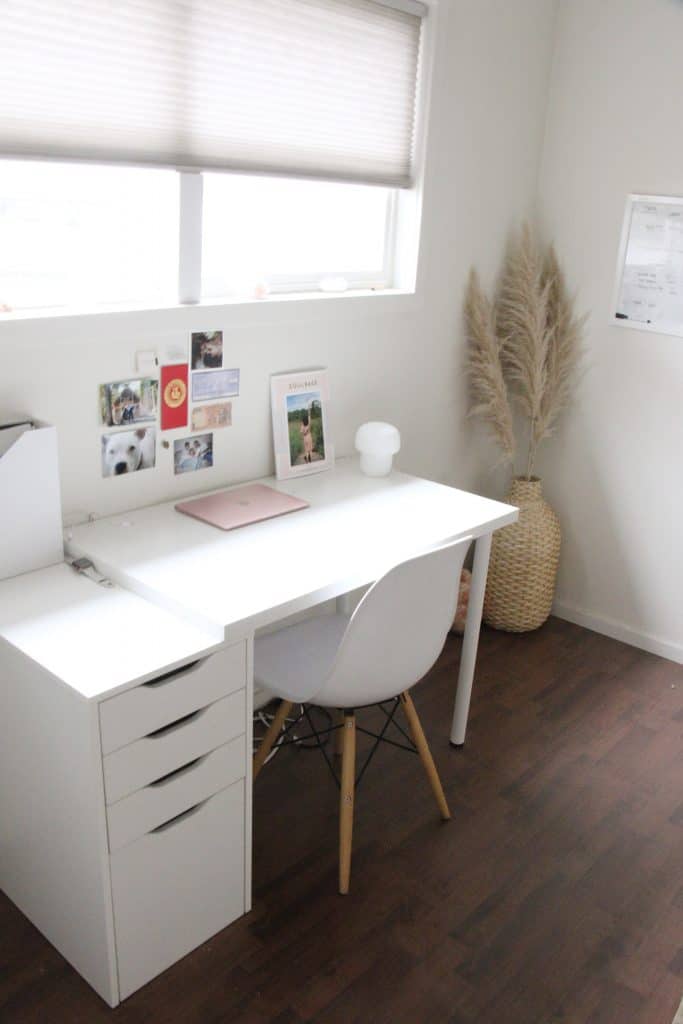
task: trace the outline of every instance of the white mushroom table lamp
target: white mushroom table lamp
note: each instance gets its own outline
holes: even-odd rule
[[[400,434],[398,429],[389,423],[379,422],[369,422],[360,426],[357,431],[355,441],[355,447],[360,453],[360,468],[364,474],[372,477],[387,476],[391,471],[392,467],[393,455],[400,450]]]

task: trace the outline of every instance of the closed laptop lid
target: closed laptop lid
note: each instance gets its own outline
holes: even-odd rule
[[[180,512],[191,516],[224,530],[229,530],[279,516],[307,507],[310,503],[262,484],[251,484],[245,486],[220,492],[203,497],[176,504],[175,509]]]

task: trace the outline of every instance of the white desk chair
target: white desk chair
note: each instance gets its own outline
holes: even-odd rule
[[[276,742],[283,744],[292,724],[282,731],[293,703],[301,704],[305,716],[331,768],[331,764],[320,738],[342,727],[340,797],[339,890],[345,895],[349,888],[355,785],[356,708],[379,703],[387,717],[380,735],[358,727],[376,740],[359,778],[401,704],[407,718],[413,749],[418,751],[444,821],[451,817],[437,771],[408,689],[423,677],[439,656],[454,616],[463,561],[471,538],[466,538],[404,562],[391,569],[368,590],[350,618],[339,614],[320,617],[264,636],[255,641],[254,670],[255,681],[282,699],[280,706],[254,758],[255,779]],[[343,711],[343,725],[317,731],[306,708],[307,703]],[[395,703],[390,713],[381,705],[391,700]]]

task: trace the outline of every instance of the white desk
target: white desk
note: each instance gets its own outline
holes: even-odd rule
[[[251,907],[251,728],[253,631],[372,582],[391,564],[450,539],[476,538],[473,580],[451,737],[456,744],[464,741],[492,530],[517,518],[512,507],[398,473],[380,480],[367,479],[350,460],[323,474],[274,485],[309,500],[311,508],[227,534],[176,512],[170,502],[74,528],[69,547],[73,554],[86,555],[118,585],[104,589],[63,564],[0,583],[0,821],[0,886],[112,1007]]]
[[[215,631],[227,641],[251,635],[254,630],[373,582],[387,568],[412,555],[448,541],[472,536],[476,543],[467,627],[463,647],[451,739],[456,746],[464,743],[492,532],[516,519],[518,510],[505,504],[397,472],[385,478],[367,478],[360,473],[356,459],[341,460],[333,471],[281,482],[269,477],[262,482],[309,501],[310,509],[227,533],[176,512],[173,501],[76,527],[67,548],[74,554],[90,556],[100,571],[127,588],[208,630]]]

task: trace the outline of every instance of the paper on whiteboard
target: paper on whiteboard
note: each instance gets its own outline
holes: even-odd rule
[[[627,319],[643,323],[683,326],[683,205],[678,203],[635,201],[632,206],[632,212],[616,315],[619,319]]]

